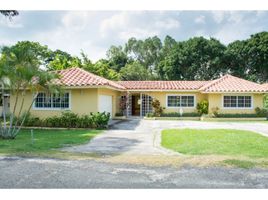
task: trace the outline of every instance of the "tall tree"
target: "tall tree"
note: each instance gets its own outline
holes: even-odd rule
[[[222,56],[223,57],[226,47],[217,40],[212,38],[208,40],[202,37],[196,37],[186,41],[177,43],[161,62],[159,69],[165,74],[162,76],[169,80],[208,80],[213,79],[219,77],[220,74],[226,70],[223,66]]]
[[[121,80],[141,80],[148,80],[152,79],[151,76],[150,72],[142,65],[139,62],[135,61],[137,62],[130,63],[125,66],[126,67],[121,68],[120,72]]]
[[[246,50],[248,52],[248,56],[249,74],[255,77],[255,81],[264,82],[268,81],[268,32],[261,32],[250,36],[252,37],[250,37],[247,41]]]
[[[45,71],[41,68],[42,61],[41,63],[39,52],[34,50],[36,45],[29,42],[19,42],[15,45],[10,47],[6,47],[2,48],[0,62],[0,78],[2,85],[2,94],[4,94],[4,88],[11,92],[15,99],[13,108],[11,108],[10,121],[7,125],[6,118],[6,112],[4,108],[4,124],[0,123],[0,137],[7,139],[14,139],[19,132],[25,120],[27,115],[23,115],[22,110],[25,105],[24,97],[27,90],[28,91],[36,92],[41,89],[51,91],[56,88],[51,82],[51,80],[57,77],[53,74]],[[26,114],[29,113],[31,107],[36,97],[34,97],[31,104],[28,106]],[[16,113],[16,119],[14,118]],[[2,99],[5,101],[5,98]]]
[[[118,72],[120,71],[120,69],[126,65],[128,61],[128,57],[126,53],[124,51],[122,47],[123,46],[111,46],[107,52],[107,57],[109,61],[109,65],[112,67],[110,68]]]
[[[49,55],[47,59],[47,69],[51,71],[52,70],[59,70],[66,69],[72,67],[82,67],[82,63],[80,58],[72,56],[68,53],[60,50],[55,50],[57,51],[50,51]]]
[[[138,40],[135,38],[130,38],[125,46],[125,50],[129,56],[130,57],[134,60],[138,61],[144,66],[152,72],[153,72],[155,68],[160,60],[160,52],[162,47],[162,43],[160,39],[156,36],[152,37],[150,37],[144,40]]]

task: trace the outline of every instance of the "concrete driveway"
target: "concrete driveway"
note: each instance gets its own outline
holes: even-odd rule
[[[190,121],[175,121],[153,120],[133,119],[131,120],[121,121],[112,125],[110,129],[92,139],[88,144],[64,148],[63,151],[77,152],[86,153],[94,153],[104,155],[127,154],[132,154],[163,155],[173,155],[178,153],[162,148],[160,144],[161,140],[161,134],[160,134],[163,129],[182,128],[205,129],[233,129],[248,130],[257,132],[265,136],[268,136],[268,123],[254,122],[250,123],[242,122],[212,122]]]

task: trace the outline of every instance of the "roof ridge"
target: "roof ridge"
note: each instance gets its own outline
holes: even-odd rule
[[[230,76],[232,75],[227,74],[217,79],[213,80],[209,83],[199,88],[200,91],[205,90],[211,87],[225,79]]]

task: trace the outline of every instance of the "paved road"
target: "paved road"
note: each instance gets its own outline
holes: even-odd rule
[[[216,168],[205,168],[185,167],[181,168],[163,167],[151,167],[123,164],[117,164],[98,162],[93,160],[75,161],[65,160],[43,159],[9,158],[0,158],[0,188],[268,188],[268,170],[252,169],[248,170],[240,169]]]
[[[268,136],[268,123],[256,123],[222,122],[212,122],[190,121],[174,121],[152,120],[139,120],[130,120],[115,124],[108,130],[94,138],[90,143],[84,145],[76,146],[64,149],[65,151],[76,152],[87,152],[103,154],[135,154],[164,155],[178,154],[174,152],[163,148],[162,148],[160,144],[161,140],[161,130],[165,129],[176,128],[183,128],[206,129],[233,129],[248,130],[257,132],[265,136]]]

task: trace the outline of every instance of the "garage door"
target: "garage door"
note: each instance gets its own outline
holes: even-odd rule
[[[100,95],[99,98],[99,112],[109,112],[112,117],[112,96],[108,95]]]

